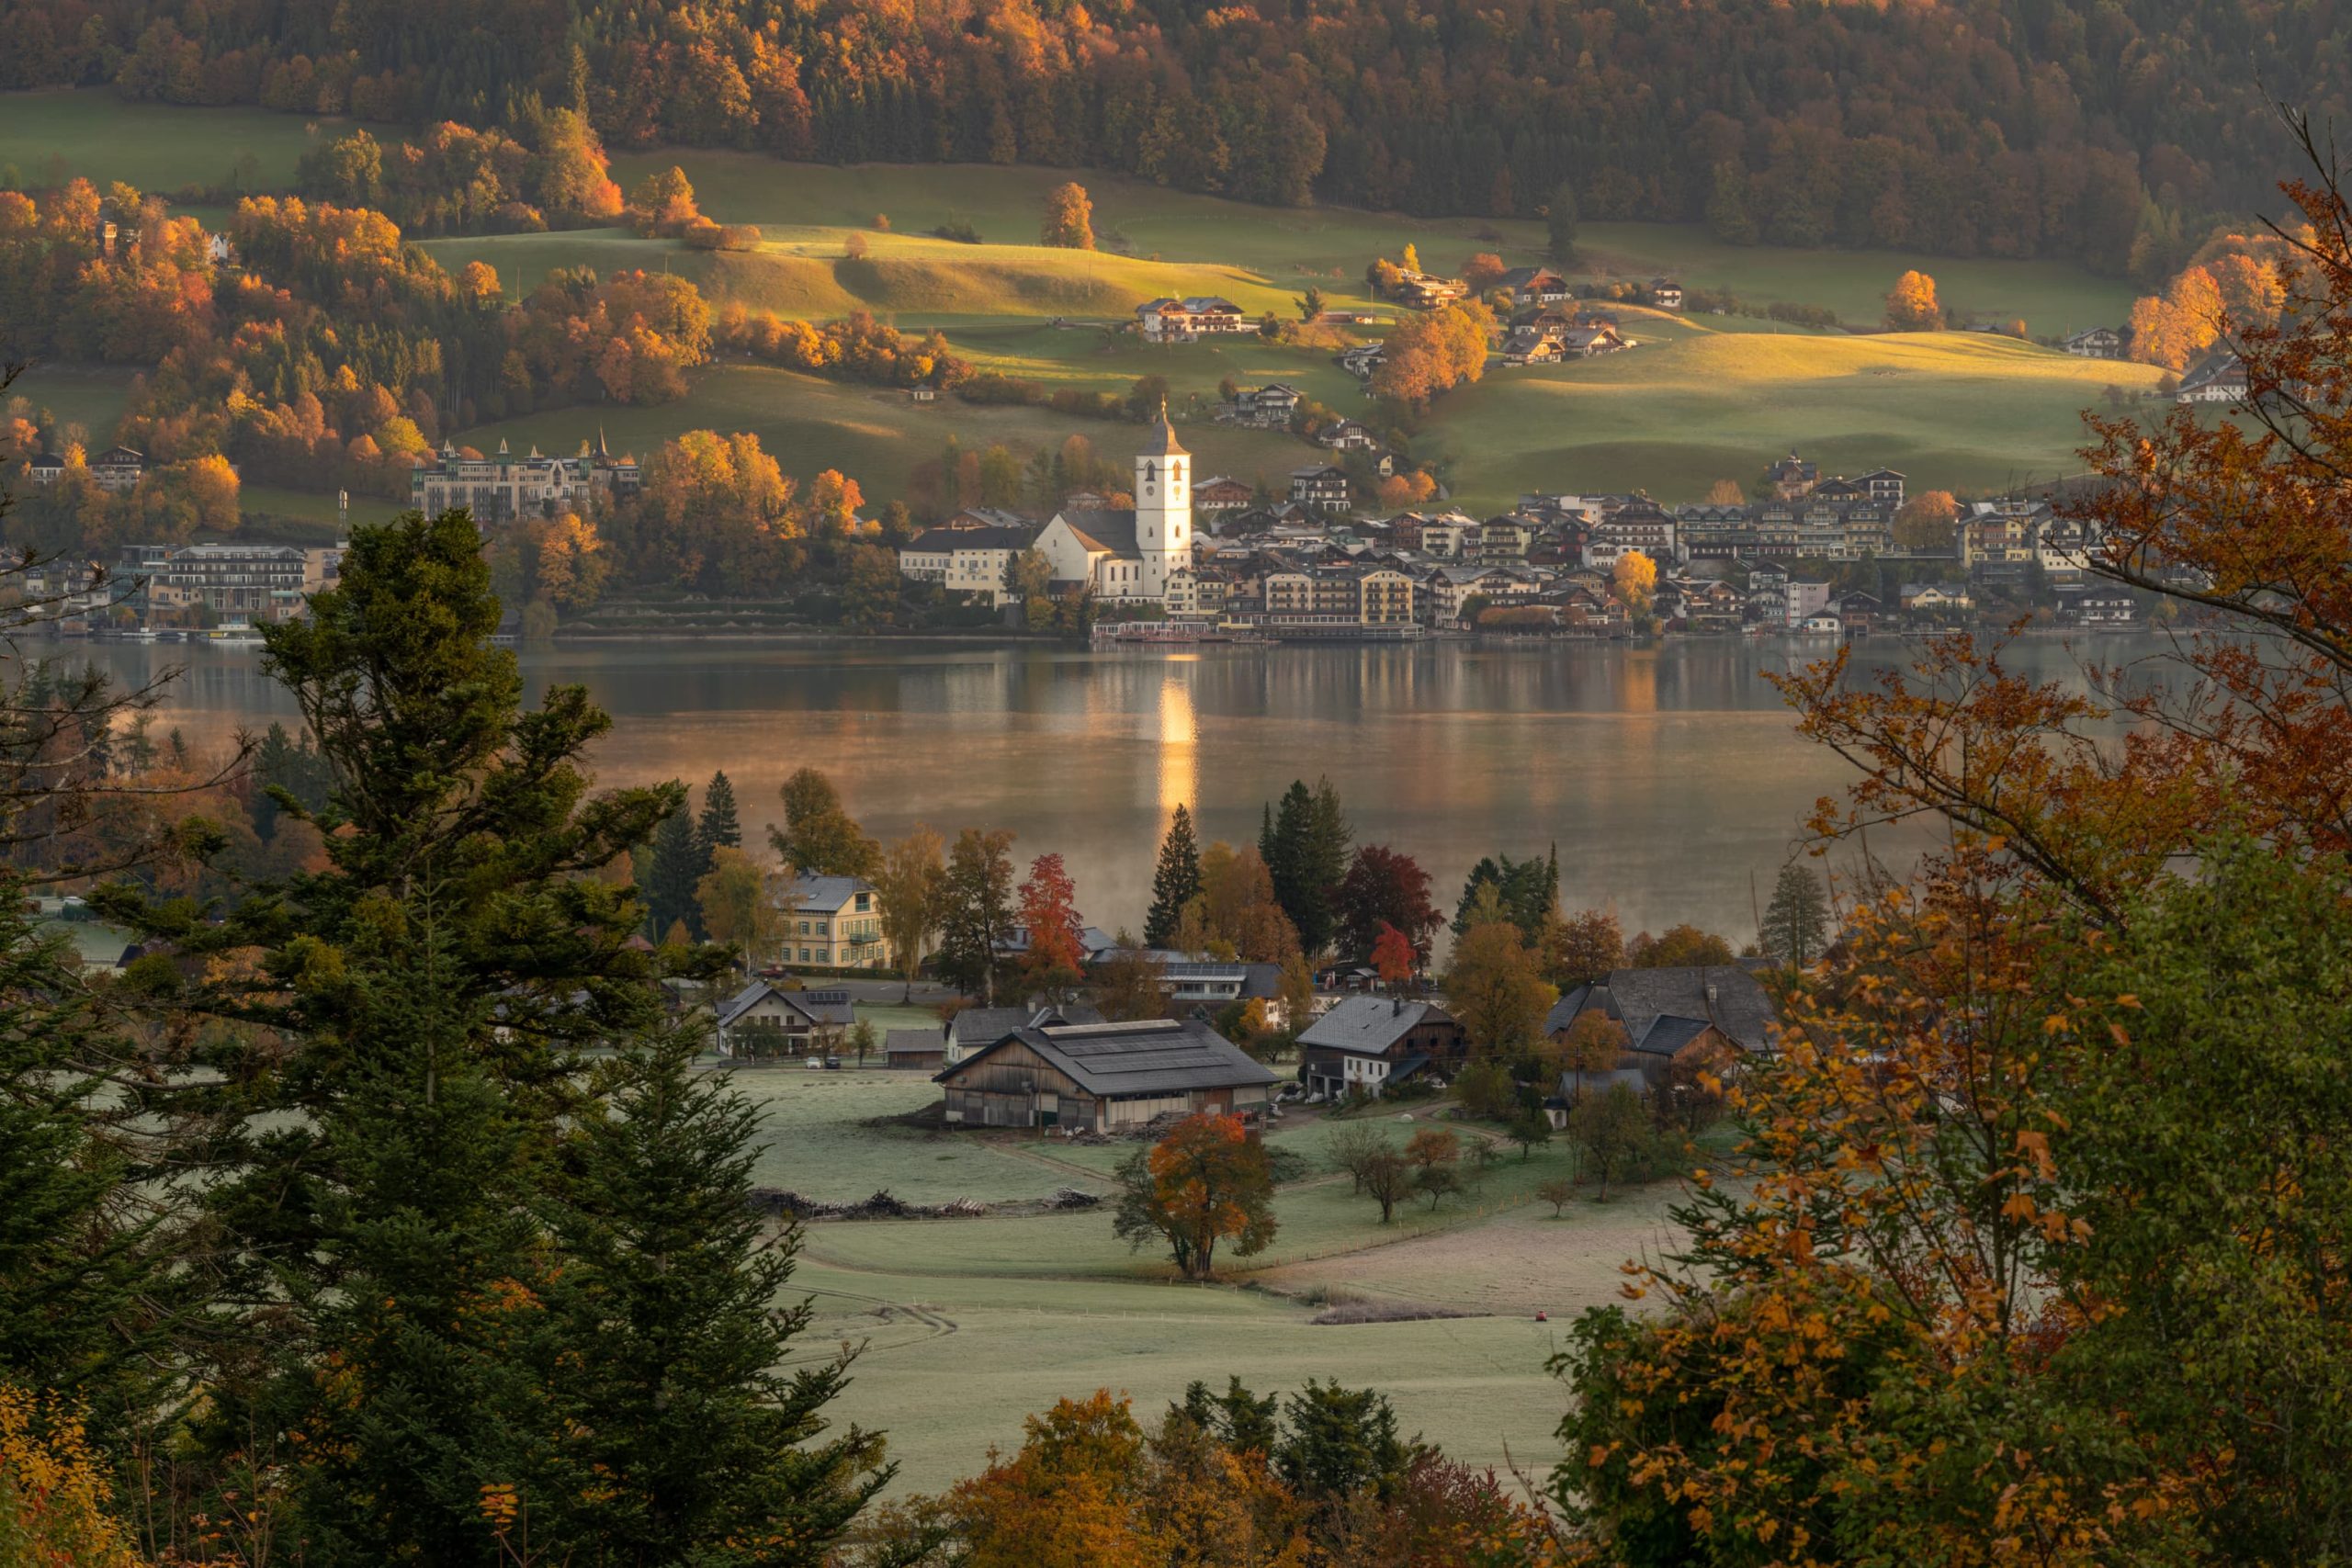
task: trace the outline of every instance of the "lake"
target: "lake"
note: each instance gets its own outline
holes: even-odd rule
[[[1295,778],[1328,774],[1340,789],[1359,842],[1384,842],[1419,858],[1449,913],[1467,869],[1485,854],[1539,855],[1556,843],[1566,906],[1614,905],[1628,934],[1688,919],[1744,942],[1812,802],[1849,781],[1847,764],[1792,734],[1791,716],[1762,674],[1826,654],[1823,641],[1681,639],[1653,645],[1295,647],[1104,653],[1032,646],[636,644],[552,649],[522,655],[527,688],[583,682],[616,721],[594,760],[603,784],[729,773],[751,840],[775,817],[781,781],[802,764],[829,773],[869,832],[887,839],[923,821],[949,837],[966,825],[1013,829],[1021,860],[1055,850],[1066,856],[1087,919],[1108,928],[1141,927],[1158,840],[1175,804],[1193,805],[1204,839],[1255,840],[1263,806]],[[185,664],[160,717],[199,745],[292,713],[252,650],[98,643],[85,652],[127,680]],[[2013,649],[2013,667],[2046,678],[2073,669],[2075,652],[2056,638],[2036,638]],[[1904,660],[1905,644],[1884,638],[1858,649],[1860,671]],[[2104,660],[2149,652],[2153,639],[2107,637],[2095,645]],[[1872,840],[1875,852],[1894,859],[1901,845]]]

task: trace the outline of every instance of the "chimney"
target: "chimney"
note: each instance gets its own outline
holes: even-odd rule
[[[1392,1016],[1401,1016],[1402,1003],[1401,997],[1392,996]]]
[[[1711,981],[1706,984],[1704,988],[1705,999],[1711,1010],[1714,1007],[1718,999],[1718,987],[1716,984]]]

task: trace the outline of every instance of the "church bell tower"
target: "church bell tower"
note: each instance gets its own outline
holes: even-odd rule
[[[1190,456],[1175,438],[1163,399],[1159,412],[1135,462],[1136,534],[1146,596],[1165,599],[1171,578],[1192,567]]]

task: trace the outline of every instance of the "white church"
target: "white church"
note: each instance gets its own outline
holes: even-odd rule
[[[1086,583],[1099,601],[1159,604],[1172,614],[1194,609],[1190,456],[1176,439],[1163,405],[1134,465],[1134,510],[1058,512],[1034,545],[1048,560],[1057,583]]]

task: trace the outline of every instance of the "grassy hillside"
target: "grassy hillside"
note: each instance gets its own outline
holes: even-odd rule
[[[1179,408],[1203,412],[1220,380],[1290,379],[1335,408],[1362,408],[1361,389],[1318,352],[1236,342],[1159,347],[1101,332],[1155,294],[1216,293],[1283,316],[1309,283],[1340,304],[1362,304],[1364,264],[1415,243],[1425,265],[1451,269],[1479,249],[1518,264],[1540,259],[1544,234],[1532,221],[1422,220],[1351,209],[1265,209],[1085,173],[1105,250],[1081,254],[1033,244],[1045,193],[1071,174],[1026,166],[801,166],[738,152],[660,152],[616,158],[614,174],[626,185],[673,162],[684,168],[708,214],[763,230],[757,251],[715,255],[614,230],[429,241],[446,265],[484,259],[517,296],[558,266],[666,269],[692,277],[714,298],[814,319],[865,308],[906,328],[941,327],[980,367],[1060,386],[1118,391],[1147,373],[1168,378]],[[1502,371],[1441,401],[1419,448],[1444,462],[1459,500],[1483,507],[1528,490],[1645,488],[1664,499],[1694,499],[1716,478],[1750,478],[1772,452],[1797,445],[1835,469],[1890,462],[1921,485],[1980,488],[2071,469],[2080,410],[2109,384],[2142,389],[2156,375],[1971,335],[1862,338],[1786,330],[1743,318],[1671,318],[1628,311],[1640,350],[1591,364]],[[911,465],[937,454],[948,435],[1034,448],[1080,430],[1115,454],[1125,427],[1072,423],[1038,410],[910,405],[901,395],[758,367],[728,365],[697,375],[690,400],[664,409],[560,410],[467,433],[469,442],[570,450],[597,425],[638,450],[696,425],[758,432],[791,470],[842,467],[877,500],[899,493]],[[1960,310],[2049,333],[2121,318],[2129,288],[2065,265],[1724,246],[1689,226],[1597,223],[1586,229],[1578,270],[1594,278],[1672,273],[1689,285],[1833,308],[1849,321],[1870,321],[1897,272],[1922,265]],[[34,182],[59,168],[157,187],[221,179],[248,152],[265,186],[288,182],[308,134],[299,117],[122,104],[101,93],[0,94],[0,159]],[[1317,454],[1285,437],[1218,430],[1201,420],[1186,429],[1206,469],[1275,479]],[[104,439],[121,404],[127,374],[43,369],[23,389]],[[987,243],[964,245],[930,233],[943,224],[970,224]],[[846,254],[854,232],[868,254]]]
[[[518,453],[535,443],[545,452],[570,452],[601,426],[616,450],[630,449],[642,456],[664,438],[697,427],[756,434],[787,472],[804,476],[834,467],[857,479],[869,497],[878,501],[901,493],[908,472],[917,463],[938,457],[952,434],[969,448],[1001,441],[1023,451],[1059,443],[1071,433],[1087,434],[1103,455],[1117,457],[1138,434],[1137,426],[1093,421],[1069,422],[1046,411],[1012,407],[977,408],[952,402],[916,406],[902,392],[826,381],[770,367],[730,364],[696,375],[688,400],[654,409],[565,409],[480,427],[463,439],[486,451],[505,438]],[[1305,461],[1309,449],[1291,438],[1203,424],[1185,425],[1182,438],[1197,454],[1202,473],[1230,472],[1245,479],[1275,478]]]
[[[251,107],[191,108],[121,102],[111,91],[40,90],[0,95],[0,176],[13,166],[17,175],[0,184],[48,185],[57,170],[103,181],[126,181],[144,190],[169,191],[189,185],[230,186],[241,158],[254,159],[248,188],[266,190],[290,186],[314,123],[339,130],[351,122],[333,117],[300,117]],[[378,137],[398,137],[399,129],[371,124]]]
[[[1443,398],[1420,442],[1424,454],[1450,458],[1461,494],[1474,504],[1505,503],[1525,490],[1648,491],[1665,501],[1697,500],[1717,478],[1751,482],[1773,455],[1795,446],[1830,470],[1852,472],[1881,463],[1907,472],[1914,488],[1984,489],[2078,471],[2079,413],[2112,384],[2130,391],[2152,389],[2161,373],[2148,367],[2084,360],[2011,340],[1975,333],[1849,335],[1721,333],[1629,316],[1627,326],[1641,346],[1598,360],[1556,367],[1490,370],[1484,381]]]

